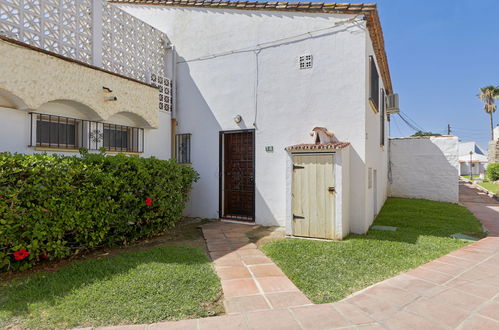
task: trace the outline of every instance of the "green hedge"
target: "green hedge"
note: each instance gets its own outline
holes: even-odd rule
[[[0,155],[0,271],[11,270],[23,270],[44,259],[60,259],[98,246],[124,245],[162,232],[172,227],[181,217],[192,184],[199,176],[192,168],[169,161],[125,155],[109,156],[84,153],[80,156],[64,156],[41,154],[26,155],[4,153]],[[29,256],[23,255],[24,249],[29,252]]]
[[[489,164],[486,171],[488,180],[490,181],[494,181],[499,180],[499,163],[492,163],[494,164]]]

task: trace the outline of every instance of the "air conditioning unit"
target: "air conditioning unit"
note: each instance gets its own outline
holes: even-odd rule
[[[399,95],[397,94],[392,94],[387,96],[387,114],[392,115],[390,114],[395,114],[399,113],[400,109],[399,108]]]

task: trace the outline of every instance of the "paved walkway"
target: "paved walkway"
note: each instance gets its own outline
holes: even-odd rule
[[[473,185],[469,183],[461,181],[459,195],[460,203],[462,204],[475,214],[475,215],[482,223],[489,233],[489,236],[499,237],[499,202],[489,196],[484,192],[473,187]]]
[[[339,328],[372,329],[476,329],[499,330],[499,203],[486,197],[470,185],[460,184],[461,202],[473,212],[490,232],[488,237],[412,270],[379,283],[336,303],[314,305],[287,279],[276,265],[259,251],[246,237],[245,233],[254,227],[224,223],[213,223],[202,228],[217,272],[222,280],[227,315],[209,318],[112,328],[146,329],[330,329]]]

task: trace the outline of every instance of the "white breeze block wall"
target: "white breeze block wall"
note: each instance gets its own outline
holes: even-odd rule
[[[393,197],[400,197],[422,199],[456,203],[458,202],[458,177],[459,173],[458,150],[458,137],[432,137],[393,139],[390,140],[390,147],[392,182],[390,188],[390,195]]]

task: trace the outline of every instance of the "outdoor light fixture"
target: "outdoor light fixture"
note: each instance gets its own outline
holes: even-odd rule
[[[235,123],[239,124],[242,120],[242,116],[240,115],[236,115],[234,118]]]
[[[106,87],[103,86],[103,88],[102,86],[103,90],[107,91],[107,92],[111,93],[112,91],[110,88]]]
[[[117,97],[115,96],[108,96],[110,97],[106,97],[105,100],[108,101],[117,101]]]

